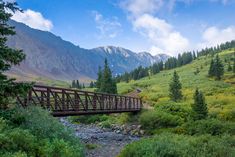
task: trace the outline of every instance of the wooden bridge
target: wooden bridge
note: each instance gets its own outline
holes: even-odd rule
[[[31,105],[35,105],[40,106],[50,111],[53,116],[67,116],[78,115],[95,114],[110,113],[133,112],[137,112],[141,110],[142,106],[142,102],[140,98],[128,96],[119,95],[102,93],[91,92],[78,90],[53,87],[38,85],[34,85],[32,89],[28,93],[26,97],[17,97],[18,103],[24,107]]]

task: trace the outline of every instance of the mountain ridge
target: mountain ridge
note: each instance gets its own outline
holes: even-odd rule
[[[154,56],[146,52],[136,53],[130,50],[121,47],[109,46],[101,46],[96,48],[90,49],[86,49],[76,45],[68,41],[63,40],[61,37],[57,36],[50,32],[34,29],[22,23],[11,20],[9,24],[15,27],[16,35],[9,37],[7,44],[13,48],[22,49],[26,55],[26,59],[19,65],[21,66],[16,66],[11,69],[10,74],[21,75],[29,75],[49,78],[52,79],[64,80],[66,81],[76,79],[95,79],[98,69],[98,67],[103,65],[104,58],[107,58],[114,75],[123,73],[127,71],[130,71],[139,66],[148,66],[156,62],[165,61],[169,56],[162,54]]]

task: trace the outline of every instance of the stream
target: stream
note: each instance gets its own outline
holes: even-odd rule
[[[93,124],[85,125],[87,124],[73,124],[68,121],[67,118],[60,118],[60,121],[66,126],[72,128],[76,130],[76,136],[78,136],[83,144],[86,145],[91,145],[96,147],[92,149],[86,149],[86,156],[89,157],[116,157],[120,152],[123,148],[126,145],[132,142],[141,139],[137,136],[125,135],[121,133],[117,133],[113,131],[110,129],[104,129],[97,126]]]

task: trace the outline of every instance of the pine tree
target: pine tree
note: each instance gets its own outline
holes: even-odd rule
[[[179,55],[178,53],[177,66],[179,67],[183,65],[183,60],[180,53]]]
[[[197,58],[196,55],[195,51],[193,51],[193,60],[195,60]]]
[[[217,80],[220,80],[224,73],[224,67],[217,53],[215,61],[215,68],[214,66],[215,72],[215,76]]]
[[[205,99],[203,93],[198,90],[197,88],[194,95],[194,103],[192,105],[193,114],[193,118],[196,120],[205,119],[207,117],[208,113],[207,105],[205,101]]]
[[[101,67],[99,65],[98,72],[98,77],[96,83],[96,88],[99,89],[101,88],[101,84],[103,77],[102,79],[103,76]]]
[[[164,67],[163,61],[160,61],[158,65],[159,66],[159,70],[162,71],[163,69],[163,65]]]
[[[117,94],[117,86],[116,81],[117,80],[113,79],[112,80],[111,93],[113,94]]]
[[[229,61],[228,66],[227,72],[228,71],[232,71],[233,70],[231,65]]]
[[[179,77],[176,71],[175,70],[173,76],[172,81],[169,86],[169,90],[170,94],[169,95],[172,101],[176,101],[175,102],[182,99],[183,96],[181,91],[182,87],[182,86],[179,80]]]
[[[72,80],[72,88],[76,88],[76,85],[75,80]]]
[[[209,76],[215,76],[217,80],[220,80],[224,73],[224,67],[217,53],[215,60],[212,59],[211,62],[210,67],[208,73]]]
[[[123,80],[127,83],[129,82],[129,75],[126,71],[123,76]]]
[[[233,64],[233,72],[235,75],[235,53],[234,51]]]
[[[152,69],[152,73],[155,74],[160,72],[159,66],[156,62],[154,65],[153,63]]]
[[[108,63],[107,59],[105,59],[103,72],[100,73],[102,74],[100,88],[96,87],[99,88],[96,90],[100,92],[109,93],[116,94],[117,92],[117,88],[115,79],[112,78],[112,74],[110,69]]]
[[[80,86],[79,80],[76,80],[75,88],[80,89],[81,89],[81,84]]]
[[[8,21],[12,15],[8,12],[10,11],[14,12],[20,10],[17,5],[17,3],[13,3],[2,1],[0,1],[0,26],[1,24],[0,31],[0,109],[6,109],[11,101],[12,100],[16,97],[16,95],[24,94],[28,91],[27,90],[31,88],[31,85],[24,83],[15,83],[15,79],[11,79],[7,77],[4,73],[10,69],[12,65],[16,65],[20,63],[21,61],[25,59],[25,54],[23,54],[22,50],[18,50],[10,48],[6,45],[6,42],[8,38],[8,36],[13,35],[15,34],[14,27],[12,27],[8,25]]]
[[[90,88],[94,88],[94,83],[95,82],[91,81],[89,86]]]
[[[210,65],[210,67],[208,73],[209,76],[214,76],[215,74],[215,68],[214,70],[215,66],[214,61],[212,58]]]

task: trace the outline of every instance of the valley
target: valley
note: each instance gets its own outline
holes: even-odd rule
[[[230,17],[235,9],[235,1],[172,1],[144,0],[102,1],[98,3],[94,0],[80,1],[42,1],[0,0],[0,157],[7,157],[176,157],[235,157],[235,33],[234,20]]]

